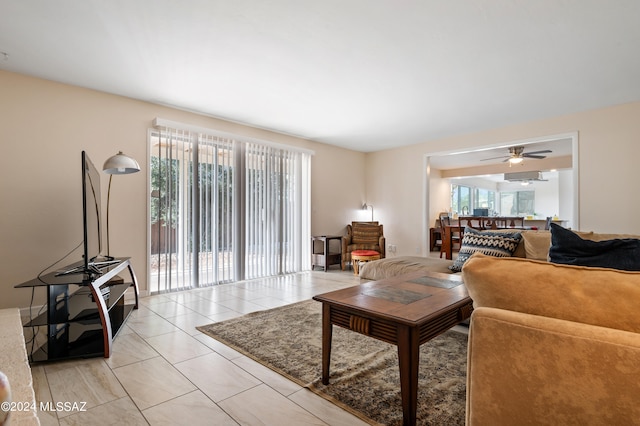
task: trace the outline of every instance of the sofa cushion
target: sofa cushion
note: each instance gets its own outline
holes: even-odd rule
[[[489,307],[503,309],[636,332],[640,332],[640,315],[638,315],[638,302],[640,298],[640,272],[632,272],[605,268],[564,265],[519,258],[497,258],[476,253],[466,262],[462,271],[463,280],[476,307]]]
[[[522,233],[522,245],[524,246],[525,256],[528,259],[548,261],[549,250],[551,243],[551,235],[549,231],[526,231]]]
[[[518,232],[505,233],[505,232],[479,231],[466,226],[457,258],[449,268],[455,272],[460,272],[464,264],[470,256],[477,252],[496,257],[509,257],[513,255],[521,239],[521,234]]]
[[[631,238],[613,239],[595,241],[583,239],[579,235],[556,224],[551,224],[551,246],[549,250],[549,257],[551,262],[556,263],[574,265],[603,267],[633,271],[640,271],[640,240]]]

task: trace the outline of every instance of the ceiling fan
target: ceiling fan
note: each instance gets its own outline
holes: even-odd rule
[[[525,146],[515,146],[513,147],[509,147],[509,155],[505,156],[495,157],[483,159],[481,161],[493,160],[496,159],[505,158],[503,162],[509,162],[511,166],[511,164],[518,164],[522,162],[524,158],[541,159],[547,158],[546,156],[538,154],[551,153],[551,150],[544,150],[529,152],[524,152]]]

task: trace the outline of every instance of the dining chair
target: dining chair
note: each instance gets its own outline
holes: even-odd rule
[[[457,229],[451,229],[451,249],[454,250],[456,243],[459,251],[461,245],[462,235],[462,231],[460,226],[458,226]],[[446,226],[451,226],[451,222],[450,217],[446,214],[441,214],[439,218],[443,232],[442,235],[443,239],[446,234],[444,231]],[[441,258],[443,254],[442,246],[441,244],[440,256]]]

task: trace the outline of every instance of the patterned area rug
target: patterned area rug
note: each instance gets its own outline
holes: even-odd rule
[[[242,317],[214,324],[198,327],[200,331],[220,341],[353,413],[371,424],[402,425],[402,414],[397,350],[395,346],[334,326],[329,385],[321,384],[321,303],[310,300],[279,308],[249,314]],[[466,362],[467,335],[453,331],[449,331],[421,346],[420,359],[418,401],[418,425],[463,425],[465,416]]]

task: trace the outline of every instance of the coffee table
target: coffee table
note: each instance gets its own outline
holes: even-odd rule
[[[403,416],[403,425],[416,425],[419,350],[420,346],[464,320],[469,318],[473,309],[470,297],[460,275],[455,275],[431,272],[416,272],[408,274],[367,283],[344,289],[314,296],[314,300],[322,302],[323,315],[322,324],[322,384],[329,384],[329,373],[333,325],[337,325],[355,332],[397,345],[398,350]]]

